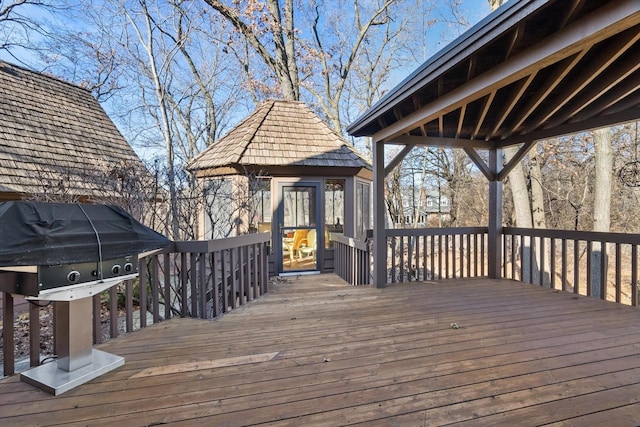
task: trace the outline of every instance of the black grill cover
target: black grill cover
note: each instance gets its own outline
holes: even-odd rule
[[[118,206],[105,205],[46,203],[23,201],[0,202],[0,266],[53,265],[99,261],[99,250],[96,235],[91,223],[99,234],[103,261],[167,247],[172,243],[165,237],[138,222]]]

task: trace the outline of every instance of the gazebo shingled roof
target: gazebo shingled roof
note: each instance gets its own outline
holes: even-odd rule
[[[249,116],[218,141],[205,150],[187,165],[189,170],[196,171],[201,175],[208,175],[207,170],[229,167],[323,167],[371,169],[371,165],[343,138],[335,132],[325,123],[302,101],[268,100],[263,103]]]
[[[0,61],[0,116],[2,120],[0,127],[0,198],[19,198],[21,194],[43,193],[43,186],[64,182],[66,192],[82,197],[100,197],[105,195],[103,185],[115,169],[125,166],[146,169],[142,162],[89,91],[46,75]],[[49,192],[57,190],[52,187]]]

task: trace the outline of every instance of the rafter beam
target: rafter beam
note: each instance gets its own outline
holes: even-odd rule
[[[640,12],[637,6],[637,0],[619,0],[609,3],[577,22],[493,68],[490,73],[484,73],[383,129],[373,135],[373,142],[390,140],[434,119],[439,115],[454,111],[465,104],[488,95],[498,89],[529,75],[537,69],[550,65],[586,49],[614,34],[640,23]]]
[[[640,70],[634,73],[634,75],[624,81],[612,90],[608,91],[606,95],[599,97],[596,105],[592,105],[589,109],[584,110],[574,116],[570,121],[581,121],[597,115],[620,102],[627,97],[639,91],[640,89]]]
[[[588,51],[588,49],[586,49],[573,56],[570,60],[563,61],[567,64],[559,63],[555,70],[542,87],[538,91],[537,95],[532,99],[522,111],[519,118],[512,127],[512,131],[506,134],[507,137],[519,129],[523,124],[546,99],[551,93],[563,80],[569,73],[582,59]]]
[[[472,139],[476,139],[481,129],[485,119],[488,113],[494,98],[495,98],[496,93],[495,91],[490,93],[488,98],[484,102],[481,114],[476,124],[476,126],[472,135]]]
[[[457,129],[456,132],[456,138],[459,138],[461,134],[464,122],[467,106],[466,104],[461,107],[460,112]]]
[[[597,78],[611,65],[640,39],[640,33],[635,29],[631,29],[626,31],[617,42],[617,47],[606,49],[599,55],[588,63],[586,68],[580,72],[587,78],[583,79],[578,79],[568,83],[562,88],[561,92],[553,97],[558,102],[549,102],[546,107],[541,112],[537,113],[535,119],[527,125],[528,130],[535,129],[545,122],[554,118],[560,110],[577,96],[592,82]]]
[[[547,126],[554,127],[564,122],[584,110],[606,94],[614,87],[625,80],[636,71],[640,69],[640,64],[635,56],[633,56],[621,62],[618,61],[611,67],[613,69],[605,75],[599,80],[595,82],[579,95],[566,105],[564,109],[559,112]]]
[[[495,135],[498,131],[515,106],[520,100],[525,92],[529,87],[533,81],[537,74],[537,70],[529,76],[523,84],[521,84],[519,90],[515,92],[512,96],[493,129],[491,136]]]
[[[554,128],[547,128],[521,135],[515,135],[500,141],[496,143],[496,147],[500,148],[521,143],[531,142],[560,136],[573,134],[594,129],[601,128],[637,120],[640,120],[640,105],[633,108],[617,109],[609,114],[602,115],[577,122],[567,123]]]
[[[584,3],[584,0],[573,0],[568,11],[568,12],[562,22],[561,28],[562,27],[564,27],[576,13],[576,12],[580,10],[580,9]]]

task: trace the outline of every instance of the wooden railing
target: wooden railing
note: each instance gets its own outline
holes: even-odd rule
[[[371,277],[371,267],[370,252],[366,241],[340,235],[333,235],[332,239],[334,243],[334,273],[350,284],[355,285],[365,285],[370,283]]]
[[[608,300],[638,307],[638,245],[640,245],[640,235],[634,234],[586,232],[515,228],[505,227],[503,231],[503,244],[502,273],[503,277]]]
[[[268,292],[268,252],[269,232],[219,240],[177,242],[167,251],[140,258],[139,268],[140,276],[135,281],[129,280],[94,297],[93,332],[94,344],[173,317],[193,317],[211,319],[239,307]],[[7,293],[3,293],[3,372],[5,376],[15,373],[15,355],[13,297]],[[40,347],[41,335],[39,318],[40,310],[47,309],[30,303],[29,316],[29,348],[30,366],[37,366],[40,362]]]
[[[386,229],[387,241],[388,260],[387,277],[389,282],[396,283],[452,278],[478,277],[486,275],[487,267],[487,227],[467,227],[463,228],[433,228],[411,229]]]

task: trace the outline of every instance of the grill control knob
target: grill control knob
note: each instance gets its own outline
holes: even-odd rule
[[[133,270],[133,264],[131,263],[126,263],[124,266],[124,271],[127,273],[131,273]]]
[[[121,266],[117,264],[115,265],[113,265],[111,269],[112,273],[116,275],[120,274],[121,268]]]
[[[80,277],[80,273],[79,272],[74,270],[69,273],[68,272],[67,279],[70,283],[74,283],[78,281]]]

